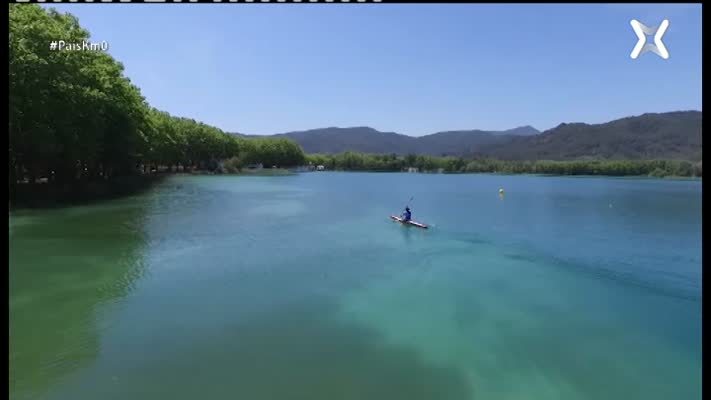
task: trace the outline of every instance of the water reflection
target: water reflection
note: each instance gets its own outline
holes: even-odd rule
[[[95,360],[100,347],[100,329],[101,315],[107,306],[117,303],[128,294],[143,273],[141,257],[145,239],[141,229],[144,210],[141,202],[124,201],[108,203],[102,206],[70,208],[59,210],[39,211],[13,216],[12,234],[9,240],[10,320],[10,393],[12,398],[34,398],[42,395],[52,384]]]

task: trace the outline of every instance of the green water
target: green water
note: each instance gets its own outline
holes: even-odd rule
[[[697,399],[701,397],[701,181],[688,181],[524,176],[312,173],[280,177],[174,177],[144,195],[86,207],[12,213],[10,220],[10,394],[12,399],[410,399],[625,399]],[[433,225],[429,231],[401,225],[388,220],[412,197],[413,219]]]

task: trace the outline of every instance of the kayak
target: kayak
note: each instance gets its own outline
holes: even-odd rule
[[[428,229],[428,226],[424,224],[415,221],[409,220],[411,221],[404,221],[401,217],[395,216],[390,216],[391,219],[398,222],[402,223],[404,225],[410,225],[421,228],[426,229]]]

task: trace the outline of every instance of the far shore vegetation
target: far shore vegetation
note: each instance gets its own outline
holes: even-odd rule
[[[669,177],[702,177],[702,162],[694,163],[682,160],[581,160],[559,161],[546,160],[530,161],[520,161],[485,159],[472,159],[453,157],[438,157],[418,155],[399,156],[395,155],[378,155],[347,152],[335,155],[307,155],[306,160],[311,165],[322,165],[326,170],[403,172],[478,173],[577,175],[634,176]]]
[[[511,161],[413,155],[378,155],[349,152],[331,155],[305,154],[299,145],[286,138],[248,138],[227,133],[218,128],[191,119],[174,116],[149,106],[139,90],[124,74],[122,65],[105,52],[71,52],[49,51],[47,44],[59,37],[69,42],[89,41],[89,33],[81,27],[75,17],[29,4],[10,4],[9,10],[9,182],[11,203],[55,197],[87,198],[126,193],[156,180],[147,176],[171,173],[195,173],[261,175],[279,175],[316,169],[354,171],[395,171],[457,173],[519,173],[580,175],[701,177],[701,162],[663,160]]]

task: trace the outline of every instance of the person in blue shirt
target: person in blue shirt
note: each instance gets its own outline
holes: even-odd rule
[[[403,220],[406,221],[410,221],[411,219],[411,212],[409,207],[408,205],[405,209],[405,211],[402,215]]]

